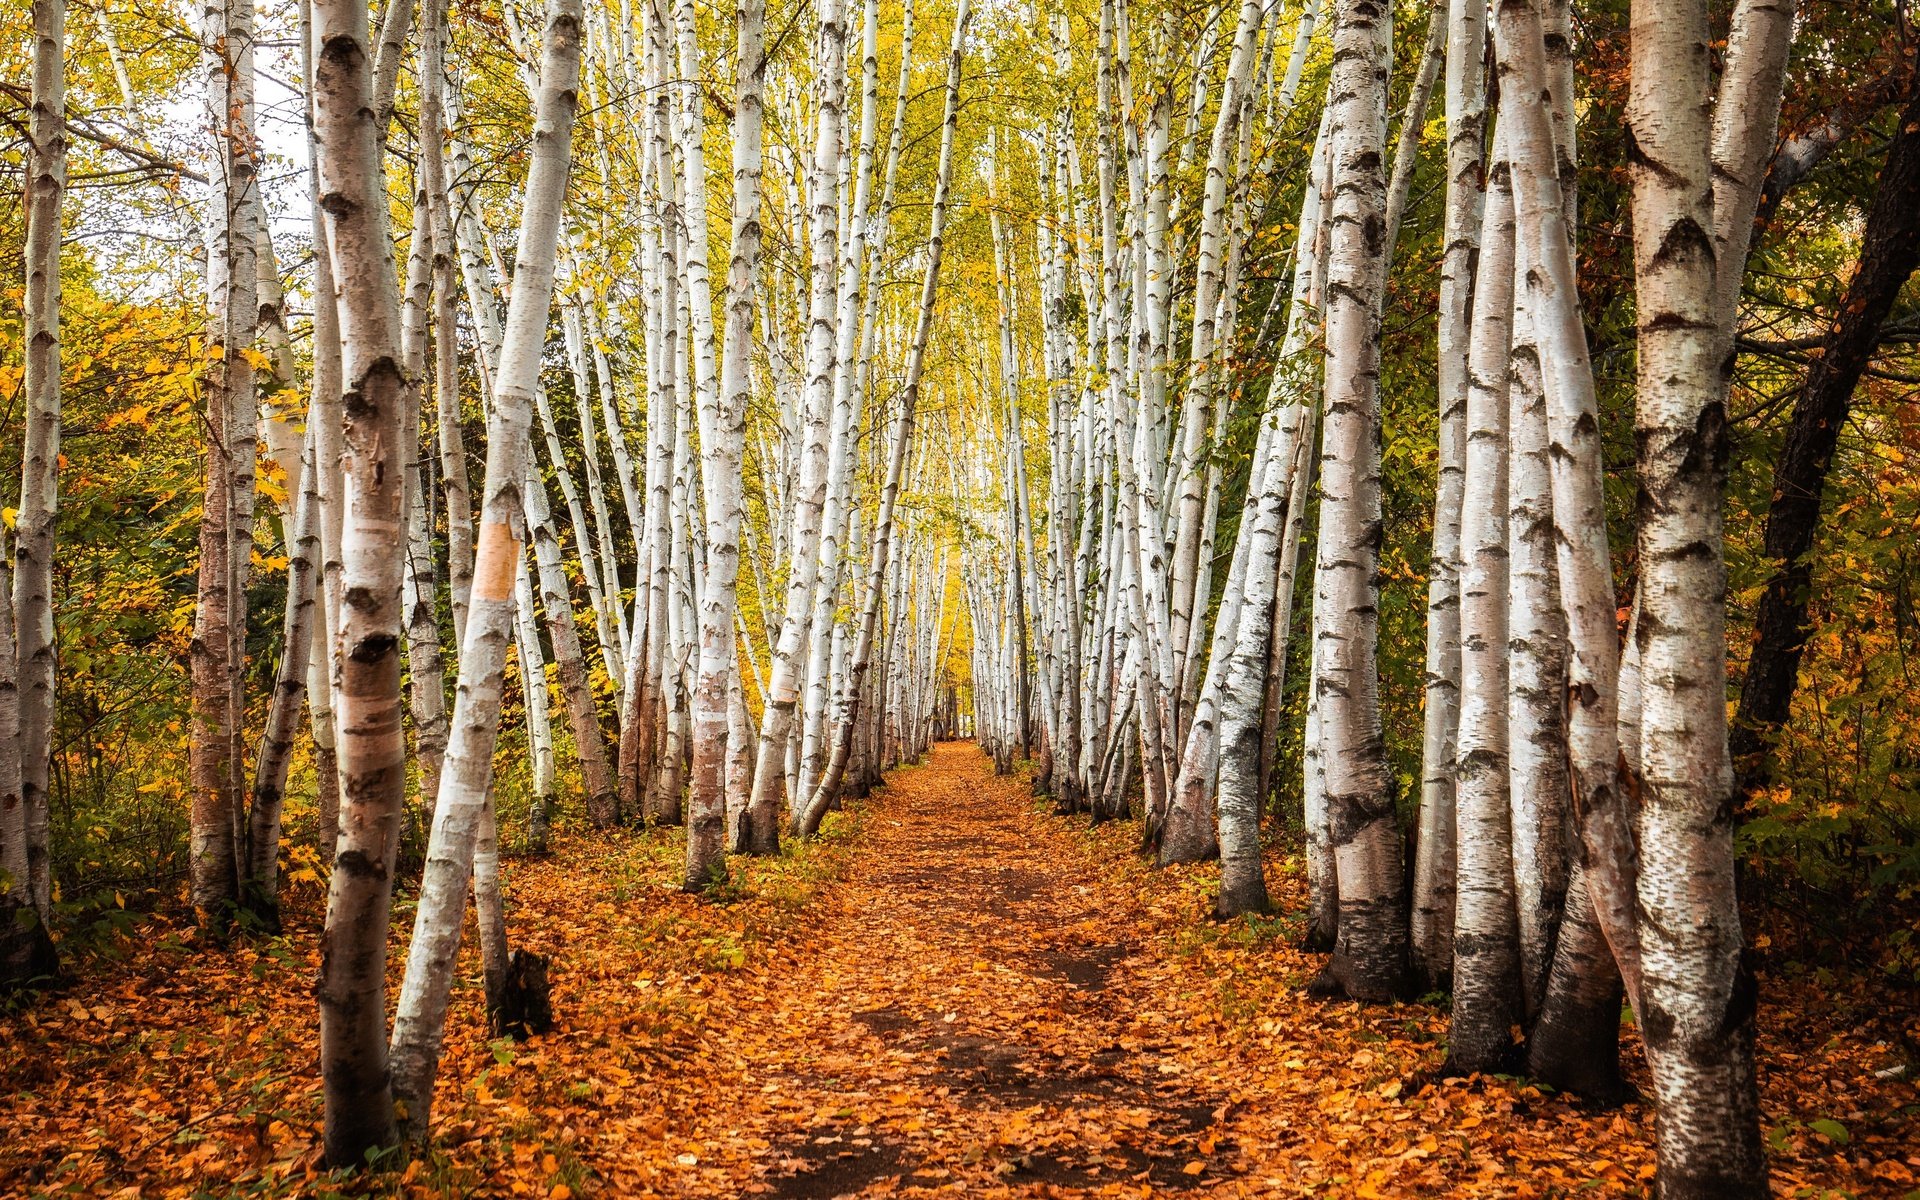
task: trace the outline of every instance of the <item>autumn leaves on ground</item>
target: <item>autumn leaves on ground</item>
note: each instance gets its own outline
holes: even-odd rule
[[[563,846],[555,857],[511,866],[516,938],[555,957],[556,1032],[522,1044],[484,1039],[475,964],[463,963],[430,1154],[385,1177],[331,1177],[319,1165],[319,1098],[308,994],[316,962],[310,921],[295,934],[209,955],[182,933],[156,933],[122,959],[83,964],[84,986],[0,1022],[0,1194],[104,1196],[393,1194],[535,1196],[1119,1195],[1478,1195],[1641,1194],[1653,1172],[1648,1108],[1595,1113],[1511,1079],[1436,1080],[1445,1015],[1432,1005],[1319,1004],[1297,994],[1319,960],[1295,949],[1304,890],[1293,859],[1271,862],[1279,915],[1270,921],[1216,923],[1203,917],[1214,868],[1151,870],[1133,851],[1136,827],[1053,816],[1019,777],[998,777],[971,743],[945,743],[794,855],[748,866],[735,894],[719,905],[677,893],[677,840],[661,831]],[[1871,1037],[1852,1036],[1861,1016],[1809,987],[1772,987],[1762,1050],[1763,1085],[1779,1195],[1906,1195],[1920,1171],[1920,1128],[1910,1084],[1875,1081]]]

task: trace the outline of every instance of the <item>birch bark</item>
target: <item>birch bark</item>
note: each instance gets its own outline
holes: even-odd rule
[[[1635,429],[1641,575],[1639,770],[1641,868],[1637,892],[1643,972],[1633,995],[1658,1099],[1659,1186],[1664,1198],[1769,1195],[1754,1064],[1756,982],[1746,962],[1734,877],[1732,766],[1728,751],[1725,669],[1725,573],[1722,519],[1728,443],[1726,404],[1733,321],[1765,146],[1771,147],[1791,26],[1791,0],[1743,0],[1733,18],[1719,100],[1711,116],[1700,100],[1710,89],[1713,41],[1705,2],[1654,4],[1636,0],[1631,9],[1633,68],[1626,116],[1639,155],[1631,166],[1639,360]]]
[[[748,402],[751,398],[755,294],[759,278],[763,103],[766,64],[763,44],[764,0],[740,0],[736,8],[736,83],[733,130],[733,218],[725,326],[717,409],[703,444],[709,574],[701,597],[698,672],[694,689],[692,766],[688,813],[687,888],[703,888],[725,875],[727,803],[731,784],[745,784],[746,729],[734,633],[738,612],[736,591],[744,510],[741,484]]]
[[[7,877],[0,889],[0,920],[8,921],[0,983],[19,982],[52,972],[57,963],[46,931],[51,905],[48,821],[56,662],[51,588],[61,417],[60,251],[66,174],[65,49],[65,0],[33,0],[32,88],[29,94],[25,258],[25,422],[20,509],[15,521],[14,572],[0,564],[0,679],[0,869]],[[38,921],[19,919],[29,907]]]
[[[1378,558],[1381,529],[1379,462],[1379,329],[1385,258],[1383,165],[1390,14],[1378,0],[1341,0],[1336,9],[1331,129],[1333,205],[1328,266],[1325,398],[1318,588],[1315,609],[1316,700],[1327,804],[1339,889],[1338,939],[1320,989],[1366,1001],[1386,1001],[1404,989],[1408,972],[1408,900],[1377,692]]]
[[[494,385],[476,564],[448,749],[392,1041],[393,1092],[410,1137],[425,1136],[465,903],[488,802],[494,745],[497,739],[505,660],[516,613],[515,587],[529,525],[547,506],[530,471],[532,404],[546,332],[566,191],[580,67],[581,10],[579,0],[549,0],[538,89],[535,99],[533,148],[522,211],[515,277]],[[550,627],[573,627],[571,604],[564,604],[557,620],[549,613]]]
[[[969,0],[958,0],[952,45],[949,54],[940,154],[933,192],[926,265],[913,340],[910,347],[900,412],[896,417],[887,470],[874,531],[871,564],[863,595],[861,625],[837,722],[835,746],[815,790],[791,830],[797,836],[812,836],[835,797],[848,763],[860,707],[861,688],[872,656],[881,595],[892,541],[897,500],[911,436],[938,291],[965,49],[966,28],[971,18]]]
[[[784,776],[783,763],[804,668],[800,656],[810,623],[813,590],[819,575],[818,549],[827,483],[828,428],[837,338],[834,321],[837,281],[840,178],[846,27],[844,0],[821,0],[818,7],[821,86],[816,115],[810,191],[810,288],[801,469],[795,497],[794,533],[785,608],[772,658],[769,692],[761,723],[759,757],[754,773],[755,789],[748,813],[749,851],[762,855],[778,852],[780,789]]]
[[[320,188],[331,266],[331,288],[338,299],[343,367],[342,523],[339,622],[333,629],[342,804],[340,837],[330,887],[318,987],[325,1103],[325,1152],[329,1164],[348,1165],[394,1140],[395,1128],[387,1065],[384,974],[393,872],[406,770],[400,689],[402,477],[400,424],[407,382],[401,357],[399,300],[390,241],[366,5],[349,0],[314,0],[316,47],[314,101]]]
[[[1490,183],[1485,194],[1478,281],[1471,298],[1472,326],[1464,423],[1467,442],[1461,491],[1460,690],[1454,789],[1458,824],[1458,896],[1448,1068],[1463,1073],[1496,1071],[1509,1064],[1515,1048],[1510,1031],[1520,1018],[1519,933],[1514,890],[1513,834],[1509,795],[1509,591],[1508,508],[1510,436],[1509,415],[1509,344],[1514,316],[1514,216],[1510,178],[1499,133],[1495,135]]]
[[[208,453],[202,514],[198,592],[190,660],[192,711],[189,775],[192,792],[189,858],[196,920],[204,932],[223,937],[234,919],[243,867],[244,695],[240,687],[245,657],[245,580],[251,555],[251,508],[257,403],[251,354],[257,316],[257,239],[252,229],[258,175],[253,120],[253,20],[251,3],[208,0],[202,11],[200,35],[207,119],[209,192],[206,273],[208,312],[206,406]],[[39,709],[36,680],[23,677],[22,733],[31,741]],[[26,564],[38,534],[22,531],[23,584],[35,577]],[[37,759],[23,761],[23,787],[30,796],[34,790]],[[38,629],[21,622],[22,651],[30,650]]]
[[[1463,474],[1467,437],[1466,407],[1469,401],[1471,325],[1486,183],[1485,6],[1472,0],[1450,0],[1446,17],[1445,100],[1447,131],[1447,180],[1436,355],[1439,425],[1437,438],[1438,478],[1427,612],[1426,692],[1421,803],[1416,837],[1411,940],[1415,964],[1428,988],[1436,987],[1452,970],[1456,823],[1454,815],[1455,733],[1458,721],[1461,619],[1459,593]],[[1410,165],[1405,137],[1394,168]],[[1511,214],[1503,218],[1510,235]]]

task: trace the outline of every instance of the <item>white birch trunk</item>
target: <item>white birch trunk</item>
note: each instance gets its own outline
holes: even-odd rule
[[[503,671],[516,613],[515,585],[532,505],[528,495],[533,397],[551,300],[580,68],[580,9],[578,0],[551,0],[547,12],[540,80],[534,108],[534,138],[504,343],[495,378],[476,566],[450,739],[393,1037],[393,1088],[411,1135],[422,1136],[429,1127],[430,1105],[465,903],[488,796],[501,701]],[[570,605],[560,619],[572,625]]]
[[[811,171],[810,210],[810,286],[801,467],[795,497],[794,532],[784,614],[773,650],[768,700],[763,714],[754,794],[749,810],[749,849],[758,855],[777,852],[779,836],[779,788],[804,666],[800,656],[811,620],[811,604],[820,566],[818,552],[828,480],[827,460],[836,346],[835,311],[840,203],[840,170],[846,29],[844,0],[819,0],[819,93]]]
[[[1471,345],[1467,367],[1464,476],[1460,483],[1461,533],[1459,711],[1453,790],[1458,822],[1457,908],[1452,969],[1454,1000],[1450,1025],[1448,1069],[1462,1073],[1499,1071],[1509,1065],[1514,1049],[1511,1031],[1521,1017],[1518,913],[1515,903],[1512,814],[1509,799],[1509,633],[1509,455],[1518,444],[1509,437],[1509,347],[1514,319],[1514,208],[1501,136],[1496,133],[1480,238],[1479,278],[1471,297]]]
[[[1385,261],[1383,168],[1390,15],[1379,0],[1341,0],[1336,9],[1331,137],[1333,199],[1326,314],[1325,424],[1314,653],[1319,666],[1315,695],[1339,900],[1338,941],[1322,984],[1359,1001],[1385,1001],[1405,988],[1408,970],[1408,900],[1377,691],[1378,559],[1381,528],[1379,464],[1379,328]]]
[[[1723,510],[1728,442],[1726,403],[1735,311],[1758,182],[1771,147],[1792,20],[1790,0],[1747,0],[1736,7],[1718,105],[1710,117],[1701,100],[1710,88],[1712,34],[1705,2],[1653,4],[1638,0],[1631,7],[1633,74],[1626,115],[1639,154],[1631,168],[1639,361],[1635,424],[1636,476],[1640,482],[1639,771],[1641,871],[1637,886],[1644,982],[1633,994],[1658,1100],[1659,1188],[1664,1198],[1768,1196],[1754,1060],[1756,982],[1746,961],[1735,884],[1733,772],[1728,750]]]
[[[1452,0],[1447,6],[1445,100],[1447,128],[1447,187],[1437,337],[1438,477],[1427,611],[1426,692],[1421,804],[1416,840],[1411,938],[1415,965],[1429,989],[1439,984],[1452,968],[1455,894],[1454,741],[1459,702],[1462,475],[1467,440],[1465,411],[1469,398],[1470,321],[1486,181],[1485,6],[1472,0]],[[1412,148],[1404,135],[1412,122],[1410,108],[1394,170],[1411,169]],[[1502,218],[1510,230],[1511,213]]]
[[[744,511],[741,485],[748,403],[751,398],[754,302],[759,279],[763,101],[766,65],[763,46],[764,0],[740,0],[736,10],[736,83],[733,134],[733,218],[723,350],[717,407],[703,446],[708,552],[707,581],[701,599],[698,670],[693,697],[692,773],[688,805],[687,888],[703,888],[725,875],[729,797],[745,798],[749,741],[734,634],[738,613],[736,592]]]
[[[851,754],[863,683],[872,656],[881,597],[892,542],[895,509],[909,446],[938,291],[965,46],[966,28],[970,18],[969,0],[958,0],[952,45],[949,54],[940,154],[933,192],[926,265],[913,340],[909,354],[900,411],[897,416],[873,539],[872,559],[863,595],[860,631],[848,669],[844,697],[836,720],[836,743],[815,789],[791,830],[797,836],[812,836],[835,798]]]
[[[64,0],[35,0],[27,163],[25,273],[25,421],[20,509],[15,521],[15,573],[0,565],[0,605],[8,610],[0,622],[0,738],[0,869],[8,878],[0,890],[0,918],[9,922],[0,981],[12,983],[51,973],[56,963],[45,929],[52,910],[48,848],[49,794],[56,675],[52,580],[61,417],[60,253],[67,150],[64,67],[66,45]],[[29,907],[38,921],[20,919]]]

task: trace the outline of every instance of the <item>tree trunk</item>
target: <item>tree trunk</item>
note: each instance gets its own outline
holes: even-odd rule
[[[1576,268],[1548,99],[1553,92],[1537,0],[1516,0],[1496,10],[1497,59],[1529,102],[1502,103],[1515,190],[1517,266],[1525,282],[1517,302],[1530,310],[1548,415],[1550,489],[1561,602],[1568,621],[1567,745],[1573,800],[1586,853],[1588,891],[1632,996],[1638,996],[1638,939],[1633,894],[1637,867],[1630,801],[1620,772],[1617,724],[1619,647],[1609,549],[1597,403],[1576,285]]]
[[[529,523],[546,508],[530,470],[532,407],[551,300],[569,164],[581,58],[580,0],[549,0],[534,120],[534,138],[515,262],[516,273],[494,385],[480,531],[449,746],[392,1039],[393,1089],[410,1137],[424,1137],[430,1122],[430,1107],[467,893],[475,867],[476,843],[487,829],[493,753],[497,737],[505,661],[517,608],[515,592]],[[573,623],[570,604],[557,617],[549,611],[549,628]],[[539,686],[529,664],[522,663],[528,688]]]
[[[813,793],[791,829],[795,836],[813,836],[835,797],[849,760],[860,710],[861,690],[873,652],[876,627],[893,534],[894,512],[913,428],[923,366],[937,298],[965,47],[965,35],[970,16],[969,0],[958,0],[952,44],[949,55],[940,153],[932,199],[926,267],[904,386],[873,536],[872,559],[863,595],[861,626],[837,716],[834,748]]]
[[[1461,495],[1462,568],[1459,613],[1461,640],[1459,710],[1454,787],[1458,826],[1457,908],[1452,969],[1453,993],[1447,1071],[1491,1073],[1509,1067],[1515,1049],[1510,1031],[1520,1018],[1519,946],[1509,794],[1509,594],[1508,507],[1510,438],[1508,357],[1514,316],[1513,203],[1501,136],[1496,132],[1490,181],[1485,194],[1478,281],[1471,298],[1472,337],[1464,418],[1466,443]]]
[[[742,750],[729,743],[744,740],[745,729],[736,727],[739,669],[734,635],[743,508],[742,477],[747,409],[751,394],[755,295],[759,279],[763,103],[766,64],[763,44],[764,0],[739,0],[736,9],[736,81],[733,132],[733,218],[724,339],[717,408],[702,446],[708,556],[706,584],[700,602],[698,673],[693,693],[693,746],[688,808],[687,889],[700,890],[725,877],[728,782],[744,782],[735,763]]]
[[[810,172],[810,292],[802,448],[785,607],[773,653],[769,693],[763,714],[754,793],[749,808],[749,851],[764,856],[778,851],[783,763],[802,680],[801,653],[810,623],[813,592],[819,571],[818,549],[828,481],[827,460],[836,348],[835,312],[840,204],[840,174],[846,29],[844,0],[823,0],[819,5],[819,66],[822,80],[816,115],[816,134]]]
[[[1336,17],[1331,132],[1334,202],[1329,258],[1319,588],[1315,608],[1318,722],[1339,899],[1337,943],[1320,988],[1363,1001],[1385,1001],[1403,992],[1408,981],[1408,897],[1379,704],[1377,677],[1378,561],[1381,532],[1379,374],[1380,299],[1384,285],[1384,152],[1390,12],[1377,0],[1339,0]]]
[[[263,730],[251,797],[241,900],[248,917],[267,931],[279,931],[280,919],[277,892],[281,817],[288,771],[302,703],[306,696],[312,652],[317,590],[315,584],[319,555],[319,499],[312,457],[317,428],[310,425],[294,470],[287,473],[293,497],[288,531],[288,563],[281,657],[266,725]]]
[[[1920,84],[1913,84],[1864,223],[1857,266],[1799,393],[1775,467],[1764,538],[1765,556],[1775,564],[1755,611],[1753,640],[1732,729],[1731,746],[1741,792],[1750,797],[1766,786],[1771,777],[1768,743],[1788,719],[1809,624],[1810,558],[1817,532],[1825,482],[1838,439],[1849,418],[1854,391],[1878,344],[1878,335],[1907,279],[1920,263]]]
[[[387,1065],[384,978],[393,871],[406,779],[406,748],[401,719],[401,575],[404,561],[402,419],[407,384],[400,345],[400,307],[391,247],[366,5],[355,0],[313,0],[317,43],[314,88],[315,130],[319,145],[319,192],[332,264],[330,286],[338,298],[344,384],[339,613],[335,662],[342,806],[338,852],[331,878],[318,986],[327,1162],[338,1167],[355,1164],[396,1137]]]
[[[52,973],[57,964],[48,934],[52,897],[49,850],[50,778],[55,711],[56,653],[52,591],[61,431],[60,255],[67,146],[64,69],[66,8],[63,0],[34,0],[32,70],[27,154],[24,337],[24,431],[19,509],[14,522],[15,571],[0,574],[0,604],[8,608],[0,674],[0,869],[9,878],[0,889],[0,919],[8,922],[0,960],[0,987]]]
[[[1452,970],[1456,855],[1455,750],[1461,666],[1459,574],[1461,567],[1462,479],[1467,437],[1465,412],[1470,396],[1469,360],[1477,269],[1486,183],[1485,6],[1465,0],[1446,4],[1445,99],[1447,130],[1447,185],[1437,339],[1438,477],[1427,611],[1426,692],[1422,783],[1413,884],[1411,944],[1415,966],[1429,990],[1441,986]],[[1410,109],[1395,162],[1395,176],[1410,170],[1417,142],[1409,147],[1406,135],[1414,120]],[[1510,231],[1511,214],[1502,217]]]
[[[209,436],[194,636],[190,653],[193,715],[189,772],[193,796],[190,823],[191,891],[197,922],[209,935],[224,936],[235,918],[244,868],[244,676],[247,580],[252,550],[251,528],[257,412],[252,349],[258,313],[256,142],[253,127],[253,15],[251,3],[209,0],[202,13],[201,43],[211,187],[207,224],[208,357],[206,399]],[[23,732],[30,731],[34,710],[32,682],[24,679]],[[27,789],[33,790],[32,766],[24,763]]]
[[[1730,271],[1736,297],[1753,204],[1736,214],[1717,182],[1721,165],[1707,107],[1712,39],[1705,0],[1634,0],[1631,17],[1633,77],[1626,118],[1639,155],[1631,165],[1639,358],[1635,427],[1641,585],[1640,698],[1641,987],[1629,987],[1646,1045],[1658,1108],[1659,1189],[1665,1198],[1768,1196],[1753,1059],[1755,982],[1746,963],[1735,889],[1732,831],[1733,789],[1725,697],[1723,510],[1727,442],[1726,389],[1733,305],[1716,294]],[[1779,103],[1779,85],[1736,96],[1748,124],[1764,114],[1768,143]],[[1721,218],[1740,225],[1737,255],[1709,237]],[[1753,31],[1749,12],[1735,14],[1729,54]]]

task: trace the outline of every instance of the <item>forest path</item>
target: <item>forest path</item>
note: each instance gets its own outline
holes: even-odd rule
[[[793,1032],[746,1072],[799,1118],[773,1137],[767,1179],[774,1197],[814,1197],[960,1186],[970,1195],[989,1187],[1036,1194],[1099,1192],[1119,1184],[1130,1194],[1202,1187],[1238,1170],[1215,1121],[1224,1097],[1219,1079],[1196,1078],[1185,1064],[1156,1054],[1157,1022],[1141,996],[1119,986],[1153,953],[1134,924],[1135,906],[1067,824],[1040,818],[1025,780],[991,775],[989,759],[970,743],[937,744],[925,765],[897,771],[864,824],[858,857],[820,915],[822,936],[774,1021]]]

